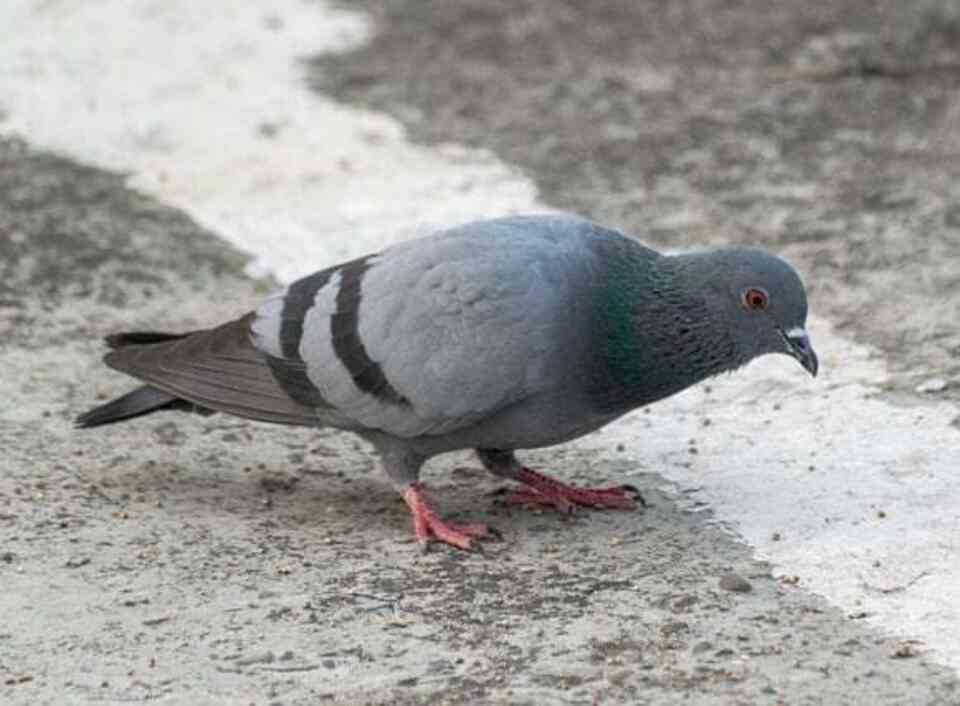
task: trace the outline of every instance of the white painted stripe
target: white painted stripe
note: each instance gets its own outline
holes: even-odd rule
[[[693,501],[705,502],[721,523],[738,531],[780,575],[800,577],[800,585],[822,594],[851,613],[865,612],[874,625],[906,637],[922,640],[926,648],[936,649],[944,662],[960,669],[960,452],[960,435],[949,424],[958,417],[958,408],[946,403],[898,408],[876,396],[888,372],[872,350],[835,336],[826,321],[813,318],[810,327],[816,331],[822,374],[814,381],[790,357],[769,355],[734,375],[714,379],[709,395],[702,386],[655,405],[649,414],[631,416],[580,442],[606,453],[622,442],[628,458],[634,458],[642,469],[664,474]]]
[[[406,235],[413,224],[461,221],[474,216],[537,208],[533,187],[507,167],[475,151],[410,147],[394,120],[321,101],[303,90],[296,60],[323,49],[338,50],[364,39],[369,29],[364,17],[294,0],[277,0],[268,12],[245,0],[95,0],[55,3],[6,0],[1,4],[0,91],[7,117],[0,129],[90,162],[132,173],[131,183],[189,211],[202,222],[258,256],[257,267],[288,279],[344,258],[370,252]],[[762,359],[736,375],[715,380],[709,395],[700,387],[656,406],[649,415],[633,415],[580,443],[608,452],[618,440],[643,469],[659,472],[715,509],[717,520],[735,528],[784,574],[800,576],[801,583],[850,611],[867,611],[876,625],[922,641],[948,663],[960,668],[960,457],[957,431],[949,426],[959,411],[949,403],[899,408],[875,396],[887,373],[873,351],[833,335],[825,321],[813,319],[823,374],[814,382],[786,357]],[[273,138],[260,136],[266,125],[277,129]],[[698,454],[689,453],[687,439],[696,439]]]
[[[344,50],[364,40],[371,30],[366,16],[300,0],[277,0],[268,5],[242,0],[77,0],[60,3],[5,0],[0,5],[0,100],[8,116],[0,125],[2,133],[20,133],[37,144],[98,165],[131,173],[130,184],[189,211],[199,221],[256,256],[253,273],[271,272],[284,282],[344,259],[360,256],[433,225],[527,209],[535,198],[532,184],[484,152],[459,148],[427,149],[407,144],[402,126],[388,117],[342,107],[307,92],[301,61],[322,51]]]

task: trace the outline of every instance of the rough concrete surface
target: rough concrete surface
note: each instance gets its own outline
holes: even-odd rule
[[[454,457],[432,465],[429,477],[446,512],[461,518],[489,517],[507,537],[476,556],[443,549],[421,557],[410,542],[409,514],[381,477],[368,451],[347,435],[269,427],[220,417],[158,417],[116,427],[108,433],[77,433],[69,424],[77,409],[127,388],[127,383],[100,370],[98,334],[147,322],[190,327],[225,316],[257,299],[258,285],[241,278],[242,261],[180,215],[124,189],[118,178],[4,142],[0,147],[0,170],[5,294],[1,487],[3,535],[0,648],[4,702],[29,704],[145,700],[175,703],[586,703],[862,703],[945,703],[957,698],[954,674],[921,658],[896,658],[911,646],[874,633],[822,600],[772,575],[704,514],[681,509],[654,474],[628,476],[652,502],[644,514],[583,513],[571,518],[500,508],[492,492],[498,487],[471,459]],[[630,470],[596,463],[592,453],[545,451],[531,457],[564,476],[598,480]]]
[[[154,701],[162,703],[345,704],[672,704],[960,704],[957,673],[930,660],[920,645],[865,625],[866,612],[844,612],[758,561],[704,510],[648,468],[686,462],[660,453],[645,466],[586,448],[545,449],[529,461],[572,480],[634,482],[652,504],[644,513],[533,514],[499,505],[495,483],[466,455],[431,463],[427,478],[446,514],[465,519],[489,518],[506,536],[481,554],[415,551],[406,510],[361,444],[347,435],[272,427],[225,418],[158,415],[99,433],[77,433],[69,421],[92,402],[126,390],[129,384],[98,364],[102,333],[130,327],[186,328],[215,322],[251,306],[272,284],[243,277],[245,260],[181,213],[126,188],[122,176],[84,167],[8,139],[0,141],[0,445],[0,701],[13,704]],[[954,221],[957,121],[954,25],[947,5],[838,3],[820,8],[782,3],[594,3],[588,16],[576,3],[510,5],[461,2],[369,4],[380,25],[368,48],[319,60],[315,81],[335,94],[393,113],[421,140],[451,140],[491,147],[535,178],[548,203],[628,226],[670,246],[745,240],[776,246],[813,274],[813,309],[883,350],[896,371],[889,385],[902,403],[919,404],[909,391],[934,374],[947,382],[942,398],[956,392],[957,225]],[[896,119],[872,107],[892,105],[905,112]],[[703,454],[693,443],[676,454]]]

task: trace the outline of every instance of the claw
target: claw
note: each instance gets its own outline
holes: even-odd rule
[[[642,507],[647,508],[648,504],[644,497],[638,488],[630,484],[623,484],[620,488]]]
[[[502,533],[495,527],[487,525],[488,538],[498,542],[502,542],[504,538]]]

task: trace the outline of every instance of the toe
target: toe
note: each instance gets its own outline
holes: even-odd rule
[[[575,512],[576,507],[575,503],[562,496],[556,495],[550,495],[532,490],[521,489],[516,491],[506,498],[507,504],[522,505],[535,508],[540,507],[546,507],[554,509],[565,514],[570,514]]]

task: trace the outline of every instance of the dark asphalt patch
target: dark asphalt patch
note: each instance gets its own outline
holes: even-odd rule
[[[224,275],[240,275],[248,259],[196,224],[188,215],[125,187],[125,176],[86,166],[52,154],[35,150],[17,139],[0,139],[0,302],[11,308],[28,297],[40,300],[51,310],[68,298],[90,300],[120,308],[133,308],[154,296],[173,290],[172,276],[199,291]]]

